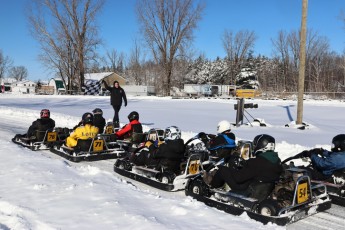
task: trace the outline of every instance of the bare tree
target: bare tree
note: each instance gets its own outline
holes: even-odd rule
[[[100,42],[97,36],[96,17],[104,4],[104,0],[37,0],[32,2],[31,9],[28,16],[31,27],[31,31],[34,37],[40,43],[42,50],[42,56],[45,64],[50,67],[54,67],[61,76],[67,75],[69,85],[75,80],[80,90],[84,83],[84,75],[87,61],[94,57],[95,48]]]
[[[124,68],[124,64],[125,54],[122,52],[119,53],[116,49],[112,49],[112,50],[106,52],[106,56],[104,57],[103,58],[103,62],[105,63],[106,67],[106,71],[116,72],[120,74],[123,74]]]
[[[4,78],[6,72],[11,66],[13,62],[8,56],[4,56],[4,55],[1,49],[0,50],[0,81],[3,77]]]
[[[290,74],[289,72],[290,68],[290,58],[289,49],[288,36],[286,32],[284,31],[279,31],[276,40],[271,39],[272,45],[273,43],[274,52],[274,56],[275,56],[281,61],[281,65],[282,67],[279,76],[277,76],[275,89],[279,91],[281,90],[282,91],[287,89],[286,84],[287,86],[287,79],[289,78]]]
[[[128,72],[129,76],[133,79],[134,83],[134,84],[139,85],[143,84],[143,83],[147,85],[147,82],[146,75],[143,68],[143,64],[145,61],[145,55],[144,55],[141,47],[137,40],[134,40],[134,44],[132,49],[131,52],[128,65]]]
[[[204,5],[200,3],[196,3],[192,0],[138,0],[136,9],[139,21],[146,42],[153,55],[156,62],[161,66],[164,78],[160,80],[164,86],[163,94],[170,95],[171,82],[171,78],[173,74],[173,67],[176,56],[181,48],[187,45],[189,46],[193,38],[193,32],[201,18],[204,7]]]
[[[235,77],[240,71],[251,49],[253,49],[257,37],[254,31],[242,30],[235,34],[231,31],[225,30],[223,34],[222,39],[223,46],[226,52],[228,60],[228,64],[230,76],[230,82],[234,83]]]
[[[27,78],[28,74],[28,71],[26,67],[22,66],[15,66],[11,68],[10,68],[9,72],[9,76],[17,80],[17,81],[21,81]]]

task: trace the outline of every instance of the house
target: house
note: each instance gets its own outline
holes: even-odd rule
[[[124,85],[126,86],[121,86],[124,90],[126,93],[126,95],[137,96],[146,96],[155,95],[155,88],[154,86],[132,85]]]
[[[2,78],[1,81],[1,92],[11,92],[12,88],[12,84],[17,81],[16,79],[12,78]]]
[[[12,92],[15,93],[32,94],[36,93],[35,92],[35,89],[36,83],[29,80],[23,80],[21,81],[14,82],[11,84]]]
[[[85,90],[84,94],[87,95],[103,95],[102,87],[103,88],[105,88],[103,84],[102,85],[102,80],[106,81],[106,82],[109,86],[113,86],[113,81],[118,81],[120,85],[124,85],[126,84],[126,80],[121,76],[113,72],[104,72],[100,73],[87,73],[84,75],[85,81]]]

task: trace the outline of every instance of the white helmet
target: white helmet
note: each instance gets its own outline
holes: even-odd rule
[[[222,133],[226,131],[230,131],[231,130],[231,126],[229,122],[225,120],[221,121],[220,121],[217,126],[217,133]]]
[[[181,131],[178,127],[174,126],[170,126],[165,129],[164,138],[166,140],[173,140],[181,138]]]

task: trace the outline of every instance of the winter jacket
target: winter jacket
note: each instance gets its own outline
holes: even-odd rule
[[[142,128],[142,127],[141,123],[137,120],[133,120],[128,124],[126,125],[120,130],[115,133],[118,138],[120,139],[124,139],[129,138],[131,137],[133,133],[143,133]]]
[[[321,157],[320,156],[316,154],[312,154],[311,156],[311,160],[314,167],[316,169],[326,176],[331,176],[334,172],[338,170],[345,169],[345,152],[332,152],[325,150],[324,151]]]
[[[236,148],[235,137],[234,133],[228,132],[227,133],[223,133],[219,134],[212,139],[211,140],[209,146],[209,150],[211,151],[211,155],[218,156],[216,157],[223,158],[230,155],[233,149]]]
[[[90,138],[94,138],[98,133],[98,128],[92,125],[88,124],[84,125],[86,126],[81,126],[75,129],[66,140],[66,145],[69,147],[75,147],[77,144],[77,140],[80,139],[85,140]]]
[[[259,153],[256,158],[252,158],[246,161],[243,167],[239,170],[222,166],[218,171],[215,176],[215,183],[219,184],[218,181],[225,181],[232,189],[237,190],[243,190],[247,189],[250,184],[259,182],[268,183],[273,183],[278,180],[283,170],[281,165],[281,161],[277,153],[272,151]]]
[[[93,121],[93,125],[95,126],[99,129],[99,133],[103,133],[104,132],[104,128],[106,124],[106,122],[104,118],[101,114],[95,114],[94,117]]]
[[[168,140],[161,144],[158,148],[153,145],[149,146],[150,158],[157,160],[159,160],[159,164],[164,167],[176,173],[180,172],[179,171],[181,161],[184,159],[185,147],[183,139],[178,139],[174,140]]]
[[[28,137],[34,136],[36,135],[36,131],[46,131],[55,127],[55,121],[53,119],[49,118],[40,118],[33,122],[31,126],[29,128],[27,134]]]
[[[243,183],[249,180],[254,180],[262,182],[273,182],[279,179],[282,172],[281,160],[279,158],[277,153],[272,151],[267,151],[269,152],[264,152],[259,154],[256,158],[252,158],[248,160],[242,169],[232,175],[236,183]]]
[[[127,100],[125,92],[120,86],[118,88],[114,87],[110,87],[105,81],[103,81],[106,89],[111,92],[110,93],[111,97],[110,98],[111,105],[122,105],[122,98],[123,100],[126,107],[127,105]]]

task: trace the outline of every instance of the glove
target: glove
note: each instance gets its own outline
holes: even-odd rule
[[[322,148],[317,148],[310,150],[311,154],[315,154],[320,155],[322,156],[324,151]]]
[[[153,143],[156,148],[158,148],[158,140],[155,140]]]
[[[206,134],[203,132],[201,132],[197,134],[196,137],[202,139],[206,137]]]
[[[302,157],[306,158],[310,158],[312,154],[312,151],[306,150],[305,150],[301,153]]]

